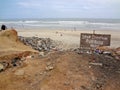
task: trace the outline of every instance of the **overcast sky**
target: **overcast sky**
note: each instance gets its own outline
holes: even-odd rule
[[[0,0],[0,19],[18,18],[120,18],[120,0]]]

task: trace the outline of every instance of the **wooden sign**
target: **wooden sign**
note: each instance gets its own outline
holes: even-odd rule
[[[83,49],[88,49],[95,48],[101,46],[110,46],[111,36],[112,35],[106,34],[93,34],[85,33],[81,33],[80,42],[80,48]]]

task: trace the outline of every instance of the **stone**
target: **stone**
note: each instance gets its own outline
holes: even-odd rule
[[[54,67],[52,66],[48,66],[47,68],[46,66],[46,71],[49,71],[54,69]]]
[[[39,52],[40,57],[41,56],[44,56],[45,55],[44,52]]]
[[[25,61],[26,59],[26,57],[22,57],[21,60],[21,61]]]
[[[40,40],[39,40],[37,45],[40,46],[42,45],[42,41]]]
[[[43,75],[43,72],[40,72],[40,75]]]
[[[9,65],[9,63],[2,61],[4,62],[0,62],[0,71],[2,71],[6,69]]]
[[[0,63],[0,72],[4,70],[4,65]]]
[[[115,59],[120,60],[119,56],[115,56]]]
[[[30,56],[27,56],[26,59],[31,59],[32,58],[31,54]]]

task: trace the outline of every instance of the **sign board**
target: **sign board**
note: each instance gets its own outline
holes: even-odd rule
[[[95,48],[99,46],[110,46],[111,35],[107,34],[93,34],[85,33],[81,33],[80,42],[80,48],[83,49],[90,49]]]

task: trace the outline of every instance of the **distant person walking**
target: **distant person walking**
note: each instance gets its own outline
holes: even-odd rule
[[[3,24],[1,27],[1,30],[6,30],[7,29],[6,25]]]

